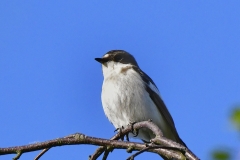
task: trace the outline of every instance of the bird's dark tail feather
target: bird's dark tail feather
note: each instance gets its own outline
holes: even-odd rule
[[[179,142],[177,143],[179,143],[187,148],[188,148],[186,144],[184,143],[180,137],[179,138]]]
[[[187,146],[180,137],[178,137],[178,141],[177,142],[187,148],[189,148]],[[161,156],[164,160],[176,160],[174,159],[169,159],[165,157]]]

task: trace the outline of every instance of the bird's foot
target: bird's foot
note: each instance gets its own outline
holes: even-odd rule
[[[117,132],[117,130],[120,135],[120,138],[123,142],[124,140],[124,136],[126,135],[122,134],[122,129],[124,129],[123,125],[121,128],[117,128],[113,131],[116,132]],[[128,134],[127,136],[127,140],[130,140],[128,138]]]
[[[131,126],[131,132],[133,135],[133,137],[137,137],[139,133],[140,132],[136,129],[134,129],[134,124],[137,122],[130,122],[129,126],[130,124]]]

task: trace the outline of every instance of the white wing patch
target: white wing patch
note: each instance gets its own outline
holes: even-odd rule
[[[148,85],[151,89],[152,90],[156,93],[157,93],[161,98],[160,93],[156,86],[150,82],[149,83]]]

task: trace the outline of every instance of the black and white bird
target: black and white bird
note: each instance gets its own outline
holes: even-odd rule
[[[132,122],[136,122],[145,121],[151,119],[162,131],[164,136],[177,142],[187,147],[181,139],[178,134],[173,120],[170,114],[161,97],[158,89],[152,79],[145,73],[140,69],[138,64],[134,57],[126,51],[120,50],[113,50],[108,52],[101,58],[96,58],[94,59],[102,64],[102,68],[104,79],[102,87],[102,91],[101,98],[104,111],[109,121],[113,124],[115,128],[120,128],[126,126]],[[137,138],[138,138],[146,142],[155,137],[151,131],[147,129],[140,129]]]

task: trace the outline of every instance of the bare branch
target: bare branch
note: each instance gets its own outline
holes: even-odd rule
[[[53,147],[61,146],[66,145],[70,145],[87,144],[101,146],[93,155],[88,158],[91,160],[95,160],[105,151],[104,157],[106,159],[109,153],[114,149],[125,149],[130,152],[133,151],[141,151],[137,154],[132,156],[136,156],[141,153],[146,151],[156,153],[165,157],[170,158],[181,159],[198,160],[198,159],[190,150],[179,144],[162,136],[162,133],[158,127],[153,123],[149,121],[145,121],[143,122],[139,122],[134,124],[134,129],[147,128],[151,129],[156,136],[155,138],[151,140],[152,143],[147,145],[143,143],[132,142],[118,141],[122,136],[132,132],[133,128],[131,125],[123,129],[122,129],[121,133],[117,133],[111,140],[87,136],[81,133],[72,134],[72,135],[43,142],[20,146],[11,147],[5,148],[0,148],[0,155],[13,154],[18,154],[14,159],[18,160],[23,153],[35,151],[44,149],[44,151],[39,154],[37,158],[39,159],[46,151]]]
[[[42,156],[51,148],[47,148],[43,150],[34,160],[39,160],[41,156]]]

